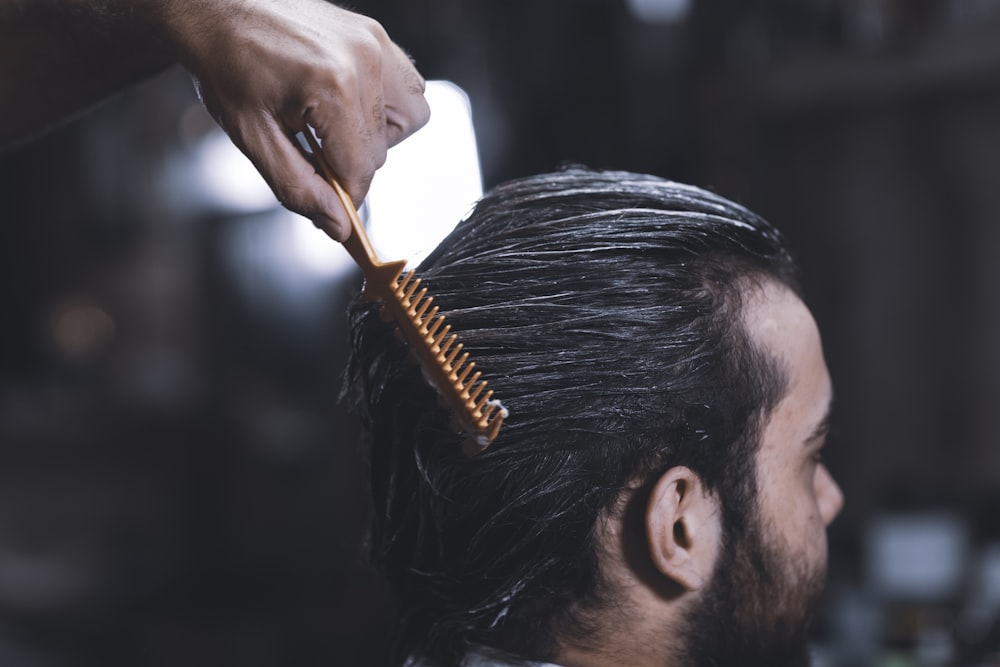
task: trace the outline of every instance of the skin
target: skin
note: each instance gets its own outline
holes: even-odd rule
[[[347,239],[350,221],[334,192],[299,151],[290,137],[310,125],[315,129],[336,176],[358,206],[364,198],[376,169],[384,163],[387,149],[422,127],[429,118],[423,80],[408,57],[375,21],[319,0],[8,0],[0,4],[0,62],[15,64],[0,71],[0,146],[31,135],[178,61],[192,73],[205,105],[236,144],[250,158],[286,207],[309,218],[338,241]]]
[[[788,384],[786,394],[765,421],[756,458],[758,489],[757,533],[765,544],[758,546],[781,579],[771,587],[753,573],[735,573],[739,568],[716,571],[725,554],[719,502],[692,470],[680,466],[670,469],[653,485],[642,526],[631,525],[627,512],[601,525],[602,573],[613,589],[623,593],[624,602],[605,617],[589,617],[601,629],[589,643],[569,642],[562,644],[555,662],[566,667],[632,666],[643,667],[688,664],[688,622],[706,610],[718,608],[718,587],[711,586],[719,576],[730,576],[745,593],[751,610],[725,608],[734,615],[733,624],[749,616],[748,626],[780,627],[782,623],[804,624],[826,573],[827,555],[826,529],[843,507],[843,495],[819,457],[829,422],[832,388],[816,323],[802,301],[785,287],[771,281],[747,293],[743,314],[749,335],[784,367]],[[636,533],[648,551],[648,559],[635,558]],[[745,555],[738,555],[736,565],[749,565]]]
[[[781,361],[789,374],[789,390],[772,414],[763,431],[761,447],[758,453],[758,480],[760,509],[766,532],[782,552],[794,555],[815,569],[826,570],[827,552],[826,529],[843,507],[843,494],[822,461],[821,452],[827,434],[833,395],[831,379],[824,360],[818,328],[806,306],[789,290],[770,283],[746,311],[747,322],[757,341]]]

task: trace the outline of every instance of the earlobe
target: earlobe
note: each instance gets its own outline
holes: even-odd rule
[[[646,509],[646,530],[650,556],[656,569],[688,591],[700,590],[710,578],[721,541],[721,528],[717,498],[706,489],[699,476],[686,467],[680,466],[670,469],[660,477],[653,488]]]

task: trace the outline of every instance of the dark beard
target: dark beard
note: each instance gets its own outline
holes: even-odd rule
[[[809,632],[816,604],[824,586],[825,572],[821,567],[809,568],[778,549],[774,540],[768,540],[760,521],[754,517],[742,534],[734,536],[728,531],[713,577],[700,600],[687,616],[684,655],[678,657],[678,664],[702,667],[756,666],[767,667],[805,667],[809,665]]]

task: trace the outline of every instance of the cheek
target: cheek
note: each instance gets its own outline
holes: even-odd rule
[[[806,555],[811,561],[817,548],[825,550],[825,532],[821,518],[820,510],[813,492],[812,473],[806,474],[800,469],[788,470],[785,476],[774,475],[769,479],[761,479],[760,508],[761,514],[767,524],[771,527],[772,535],[781,537],[786,551],[795,554]]]
[[[791,549],[810,563],[825,562],[827,550],[826,526],[829,522],[826,518],[830,511],[829,495],[824,489],[823,475],[819,471],[822,466],[807,465],[790,471],[781,484],[778,479],[772,489],[782,488],[783,492],[779,494],[770,494],[768,509],[773,510],[771,516]]]
[[[825,562],[827,550],[826,527],[829,515],[839,510],[839,506],[834,507],[831,485],[835,487],[824,466],[798,459],[770,460],[766,456],[761,459],[762,464],[758,469],[759,499],[761,516],[775,537],[780,536],[785,548],[792,553],[798,554],[810,563]]]

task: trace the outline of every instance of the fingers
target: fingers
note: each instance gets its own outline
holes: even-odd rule
[[[264,176],[278,200],[287,208],[308,218],[335,240],[343,242],[350,236],[350,220],[335,192],[286,135],[276,120],[264,114],[252,127],[243,126],[238,135],[232,138]]]
[[[430,109],[424,94],[426,86],[425,81],[416,68],[413,62],[400,47],[390,42],[386,52],[386,62],[383,66],[383,87],[386,103],[386,137],[387,145],[391,147],[408,137],[426,124],[430,116]]]
[[[376,21],[318,1],[303,3],[246,3],[237,30],[235,21],[206,23],[220,28],[194,69],[206,106],[263,175],[280,201],[288,208],[310,218],[336,240],[349,237],[350,222],[336,194],[288,137],[310,125],[322,142],[322,152],[340,184],[358,206],[363,202],[376,170],[384,164],[387,150],[426,124],[430,112],[424,94],[424,82],[411,61]]]
[[[308,105],[306,119],[323,141],[323,152],[340,182],[351,196],[356,205],[360,205],[366,195],[375,171],[384,164],[388,148],[400,142],[426,124],[431,112],[424,96],[425,82],[409,57],[388,36],[379,23],[369,20],[365,24],[370,39],[359,40],[354,47],[354,67],[335,74],[336,85],[329,88],[331,93],[319,98],[317,103]]]
[[[305,114],[305,121],[315,129],[317,136],[321,139],[323,153],[340,183],[350,195],[356,206],[360,206],[368,190],[376,170],[384,164],[388,147],[386,131],[385,109],[380,86],[354,80],[344,83],[343,78],[337,95],[324,95],[319,103],[309,105]]]

